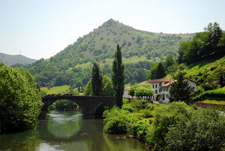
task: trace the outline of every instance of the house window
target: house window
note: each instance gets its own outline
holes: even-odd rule
[[[162,90],[162,88],[160,88],[159,91],[160,93]]]
[[[165,100],[165,95],[164,93],[162,99]]]
[[[160,82],[159,85],[160,86],[163,84]]]
[[[155,86],[157,89],[157,84]]]
[[[154,89],[154,85],[153,83],[153,87]]]
[[[157,90],[155,90],[156,95],[157,94]]]

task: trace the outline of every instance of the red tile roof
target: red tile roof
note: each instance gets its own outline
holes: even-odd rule
[[[166,78],[162,79],[157,79],[144,81],[139,84],[146,83],[153,83],[166,82],[168,82],[174,80],[169,78]]]

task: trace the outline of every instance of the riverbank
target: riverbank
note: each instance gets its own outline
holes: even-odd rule
[[[133,136],[137,138],[144,143],[151,149],[156,150],[192,150],[188,147],[195,147],[195,150],[210,150],[210,148],[214,150],[220,150],[225,147],[225,134],[220,132],[225,132],[225,117],[220,115],[220,113],[212,109],[208,109],[200,110],[195,107],[197,106],[190,106],[182,102],[176,102],[168,104],[164,104],[156,105],[143,100],[134,100],[129,103],[125,101],[124,106],[120,109],[115,107],[109,111],[104,112],[105,119],[104,120],[104,132],[111,134],[125,134],[129,136]],[[211,137],[205,137],[206,135]]]

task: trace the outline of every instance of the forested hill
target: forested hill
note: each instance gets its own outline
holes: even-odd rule
[[[27,57],[20,55],[12,55],[1,53],[0,54],[0,62],[2,62],[7,65],[10,66],[16,64],[20,64],[24,65],[32,63],[36,61],[35,59],[31,59]]]
[[[194,34],[171,34],[155,33],[137,30],[111,19],[101,25],[85,36],[78,38],[76,42],[67,46],[64,50],[47,60],[42,59],[25,67],[33,74],[37,81],[42,86],[46,86],[50,87],[60,85],[69,84],[73,87],[77,87],[81,85],[86,85],[91,77],[91,66],[95,59],[100,64],[104,74],[110,75],[112,62],[116,48],[118,43],[122,46],[123,60],[126,65],[126,77],[127,83],[133,79],[138,82],[146,79],[146,71],[143,69],[149,69],[153,61],[154,62],[159,62],[165,60],[166,57],[170,55],[176,57],[180,43],[183,41],[187,41],[191,40]]]

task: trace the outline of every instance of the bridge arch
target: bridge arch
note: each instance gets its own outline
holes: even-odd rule
[[[46,118],[46,114],[48,111],[48,107],[49,109],[50,105],[59,100],[65,99],[70,100],[78,104],[81,110],[82,115],[83,113],[83,118],[86,119],[91,119],[95,118],[95,112],[98,106],[102,104],[104,104],[108,106],[110,108],[112,108],[114,104],[113,97],[93,96],[71,96],[64,95],[60,96],[47,96],[43,98],[42,99],[42,103],[43,101],[44,105],[41,110],[41,112],[38,118],[40,120],[45,120]]]

